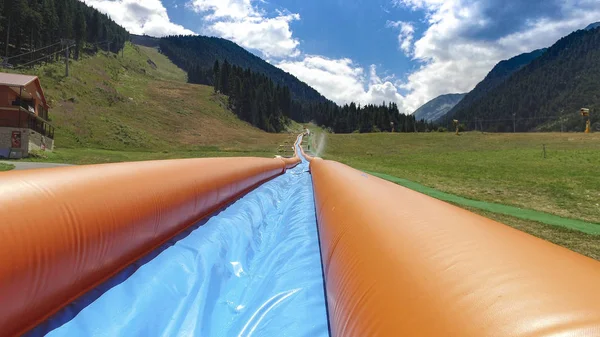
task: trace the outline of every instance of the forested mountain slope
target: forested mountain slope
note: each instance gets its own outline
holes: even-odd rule
[[[109,48],[114,52],[120,50],[129,38],[129,33],[122,27],[118,25],[107,16],[79,1],[75,0],[1,0],[0,5],[0,53],[5,56],[4,66],[9,67],[25,66],[30,65],[40,59],[49,60],[53,57],[58,57],[60,52],[65,47],[61,45],[61,39],[75,40],[76,48],[72,50],[74,58],[78,58],[80,52],[84,47],[86,43],[92,43],[97,47],[107,50]]]
[[[444,123],[454,118],[463,118],[464,114],[460,111],[470,108],[475,103],[487,95],[491,91],[506,80],[513,74],[540,56],[545,52],[545,48],[528,53],[521,54],[510,59],[499,62],[488,74],[481,82],[477,84],[475,88],[471,91],[445,115],[440,118],[440,122]]]
[[[454,118],[473,124],[476,119],[483,120],[483,129],[494,131],[513,131],[513,113],[517,131],[528,131],[536,129],[561,130],[561,123],[566,130],[583,130],[584,123],[579,115],[579,108],[586,107],[592,109],[592,122],[598,121],[598,116],[594,108],[600,108],[600,28],[586,30],[579,30],[561,39],[540,56],[499,85],[478,101],[467,107],[456,111]]]
[[[340,106],[328,100],[305,83],[247,51],[233,42],[218,38],[198,36],[176,36],[157,39],[146,36],[132,35],[132,42],[147,46],[156,46],[172,61],[188,72],[188,82],[193,83],[212,85],[216,91],[229,96],[228,103],[230,108],[240,118],[266,131],[277,132],[283,129],[290,119],[300,122],[313,122],[337,133],[390,131],[399,132],[408,132],[423,131],[434,126],[422,122],[416,121],[414,117],[399,113],[397,105],[392,103],[361,106],[351,103]]]
[[[286,86],[290,91],[293,99],[304,102],[324,102],[328,100],[310,86],[288,73],[274,66],[244,49],[231,41],[220,38],[200,36],[173,36],[160,39],[159,43],[161,51],[177,65],[188,72],[193,67],[200,67],[206,70],[209,75],[201,79],[200,84],[213,85],[211,71],[215,61],[223,62],[227,60],[230,64],[259,73],[266,75],[277,85]]]
[[[56,128],[56,148],[123,150],[128,151],[151,151],[168,158],[171,152],[198,151],[192,154],[197,156],[202,152],[230,152],[251,151],[246,155],[260,155],[269,156],[277,152],[278,146],[286,136],[285,134],[270,134],[252,126],[236,117],[227,107],[227,97],[215,93],[212,87],[187,83],[186,73],[170,62],[168,58],[151,48],[140,47],[127,43],[124,52],[117,54],[102,52],[92,55],[83,54],[80,60],[71,62],[71,76],[65,79],[63,62],[47,64],[24,72],[39,76],[50,106],[50,121]]]

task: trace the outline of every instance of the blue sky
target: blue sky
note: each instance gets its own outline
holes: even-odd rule
[[[596,0],[124,0],[83,0],[89,4],[108,14],[132,33],[159,36],[174,34],[198,34],[223,37],[231,40],[308,83],[327,97],[341,104],[354,101],[364,104],[396,101],[404,112],[410,113],[427,101],[441,94],[470,91],[498,61],[539,48],[550,46],[561,37],[592,22],[600,21],[600,1]]]

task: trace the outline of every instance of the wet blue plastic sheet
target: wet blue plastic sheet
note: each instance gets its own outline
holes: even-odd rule
[[[33,335],[64,336],[329,336],[312,185],[307,163],[303,161],[299,166],[257,188],[185,236],[169,244],[158,253],[114,278],[100,289],[85,296],[33,331]]]

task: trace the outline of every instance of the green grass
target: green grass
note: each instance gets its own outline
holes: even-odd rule
[[[0,163],[0,172],[5,171],[9,171],[15,168],[15,166],[11,164]]]
[[[519,134],[492,134],[468,133],[458,136],[448,133],[430,133],[426,134],[368,134],[328,135],[322,157],[340,161],[362,170],[378,172],[409,180],[440,191],[471,199],[531,209],[556,215],[596,223],[600,222],[600,177],[597,173],[600,166],[600,134],[543,134],[539,133]],[[547,159],[543,158],[542,144],[547,148]]]
[[[96,158],[100,162],[128,157],[151,158],[156,156],[148,153],[153,152],[159,154],[165,151],[184,154],[197,153],[202,156],[208,152],[221,152],[260,153],[273,155],[290,151],[280,151],[280,146],[286,143],[291,134],[268,134],[240,120],[227,108],[226,97],[215,94],[212,87],[186,83],[186,73],[174,65],[155,49],[127,44],[123,55],[101,52],[93,56],[87,55],[80,60],[71,62],[71,77],[64,78],[64,67],[62,63],[49,64],[26,71],[39,76],[47,98],[51,106],[50,113],[51,122],[56,128],[56,156],[49,156],[48,160],[61,160],[71,162],[89,162]],[[106,158],[96,156],[77,158],[80,149],[99,149],[126,152],[121,156]],[[140,156],[127,154],[132,152],[145,154]],[[206,151],[209,146],[212,150]]]

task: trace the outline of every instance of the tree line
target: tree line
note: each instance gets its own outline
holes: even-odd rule
[[[266,75],[231,64],[226,60],[221,64],[217,59],[212,68],[206,68],[199,64],[189,65],[188,78],[189,83],[203,84],[214,86],[215,91],[229,96],[229,107],[239,118],[269,132],[279,132],[284,130],[291,119],[301,123],[314,122],[336,133],[368,132],[422,132],[434,130],[436,126],[423,120],[415,120],[414,116],[400,113],[396,103],[362,106],[352,103],[340,106],[332,102],[310,102],[294,100],[289,88],[275,83]]]
[[[245,69],[249,68],[252,72],[264,74],[268,77],[277,85],[288,87],[293,99],[301,101],[320,102],[327,102],[326,98],[310,86],[288,73],[263,60],[231,41],[221,38],[201,36],[170,36],[159,39],[160,51],[165,55],[176,65],[188,72],[199,65],[207,70],[218,60],[221,64],[226,60],[231,64]],[[210,82],[211,74],[207,71],[205,82]]]
[[[387,104],[384,102],[380,105],[370,104],[362,106],[355,103],[354,102],[340,106],[332,102],[320,103],[302,103],[296,101],[292,103],[291,119],[305,123],[308,122],[313,122],[330,130],[336,133],[349,133],[358,132],[362,133],[381,132],[402,132],[404,133],[434,131],[436,127],[433,122],[427,122],[424,120],[416,120],[414,116],[400,113],[396,103],[391,103]]]
[[[86,43],[93,43],[103,49],[109,49],[114,52],[119,51],[129,39],[129,33],[107,16],[77,0],[0,0],[0,51],[9,62],[16,65],[29,62],[40,56],[55,54],[57,50],[61,51],[59,42],[63,39],[74,40],[76,47],[73,51],[74,57],[78,57]],[[58,44],[58,48],[48,48],[46,47]],[[26,54],[22,57],[17,55]]]
[[[202,81],[209,79],[202,77],[212,71],[212,82],[215,91],[229,96],[229,108],[241,119],[267,132],[282,132],[289,122],[288,116],[284,116],[284,111],[289,111],[289,106],[291,101],[289,89],[273,83],[271,79],[262,74],[230,64],[226,59],[222,65],[216,60],[211,71],[193,66],[189,73],[189,81]]]

